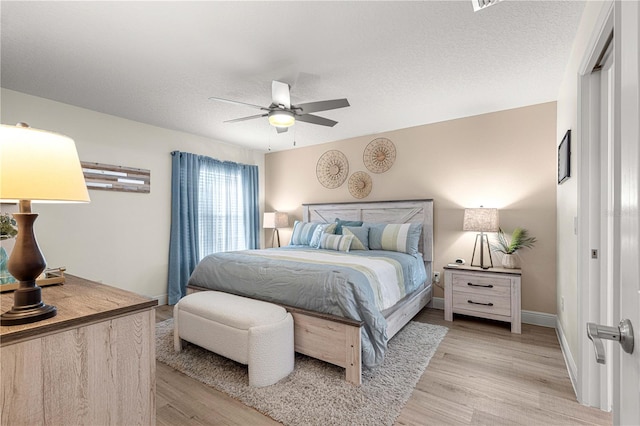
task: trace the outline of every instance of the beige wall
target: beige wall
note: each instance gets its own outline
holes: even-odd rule
[[[162,303],[166,297],[170,219],[171,150],[179,150],[247,164],[257,164],[262,171],[264,155],[235,146],[190,134],[160,128],[8,90],[1,89],[1,120],[3,124],[14,124],[19,121],[27,122],[33,127],[54,131],[69,136],[75,140],[81,160],[148,169],[151,171],[151,194],[143,194],[90,190],[91,203],[70,205],[54,204],[34,204],[33,211],[40,214],[36,224],[36,236],[50,267],[66,266],[70,273],[99,281],[159,299]],[[264,187],[261,172],[260,188]]]
[[[318,181],[315,173],[317,160],[326,150],[337,149],[343,152],[349,160],[350,174],[358,170],[367,171],[362,158],[364,147],[376,137],[386,137],[392,140],[397,150],[397,160],[390,170],[382,174],[370,174],[373,181],[372,193],[364,200],[387,200],[433,198],[435,209],[435,257],[434,270],[438,270],[459,256],[471,262],[475,234],[462,232],[463,208],[483,206],[500,208],[500,226],[510,232],[517,226],[528,228],[539,240],[534,249],[522,251],[523,277],[523,309],[556,314],[556,106],[554,102],[400,130],[391,132],[267,154],[265,158],[265,210],[285,211],[301,219],[301,203],[353,201],[346,184],[336,189],[326,189]],[[289,240],[291,229],[282,231],[283,245]],[[436,289],[436,296],[443,297],[442,289]]]
[[[92,202],[86,205],[37,205],[33,208],[40,214],[35,231],[50,266],[66,266],[70,272],[164,300],[166,292],[170,214],[170,151],[178,149],[222,159],[260,165],[261,173],[260,187],[265,189],[265,210],[287,211],[300,219],[302,202],[354,201],[345,186],[332,190],[321,187],[315,176],[316,159],[328,149],[340,149],[350,161],[350,172],[366,170],[361,155],[368,142],[379,136],[389,137],[397,147],[397,161],[389,171],[379,175],[371,173],[374,188],[367,200],[431,198],[435,199],[435,270],[459,256],[470,261],[475,235],[461,231],[463,207],[500,207],[501,225],[507,232],[519,225],[527,228],[540,240],[533,250],[522,252],[523,272],[523,310],[556,313],[556,183],[556,104],[550,103],[401,130],[392,132],[268,154],[264,155],[209,139],[147,125],[72,106],[2,89],[2,123],[29,122],[32,126],[57,131],[75,139],[81,160],[151,169],[151,194],[135,194],[90,190]],[[289,229],[281,231],[283,243],[289,240]],[[442,297],[442,290],[436,289],[436,296]]]

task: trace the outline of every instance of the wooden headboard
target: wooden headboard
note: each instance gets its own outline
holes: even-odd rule
[[[324,203],[312,204],[303,204],[303,221],[308,222],[313,221],[327,223],[333,223],[337,217],[344,220],[360,220],[365,222],[382,223],[423,223],[422,236],[419,246],[419,250],[423,255],[424,262],[431,262],[433,258],[433,200],[428,198],[423,200],[382,201],[366,202]]]

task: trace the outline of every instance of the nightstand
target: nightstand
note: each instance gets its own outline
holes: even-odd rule
[[[445,320],[452,321],[454,313],[502,321],[511,322],[511,333],[521,334],[521,269],[490,268],[486,270],[478,267],[464,266],[451,267],[447,266],[445,270]]]

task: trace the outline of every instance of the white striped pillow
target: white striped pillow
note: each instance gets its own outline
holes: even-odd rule
[[[349,252],[351,244],[353,240],[354,236],[352,235],[336,235],[332,234],[324,233],[321,238],[320,243],[320,249],[326,249],[347,252]]]
[[[415,255],[418,251],[418,245],[422,228],[422,224],[418,223],[409,223],[405,224],[367,224],[370,226],[369,237],[369,248],[373,250],[382,250],[395,251]]]
[[[323,233],[334,234],[337,225],[334,223],[329,224],[322,224],[317,226],[314,231],[311,239],[309,245],[314,248],[319,248],[320,244],[321,237]]]

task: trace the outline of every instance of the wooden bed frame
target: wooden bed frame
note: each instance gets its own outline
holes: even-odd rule
[[[357,385],[361,384],[362,363],[361,358],[361,328],[364,322],[306,310],[284,305],[294,318],[294,339],[295,351],[345,368],[346,381]],[[386,223],[423,223],[422,237],[419,244],[419,249],[423,256],[428,277],[431,277],[433,252],[433,199],[422,200],[309,204],[303,204],[303,221],[311,221],[331,223],[337,218],[345,220],[361,220],[365,222]],[[387,335],[390,339],[419,312],[431,300],[432,294],[431,280],[428,278],[426,283],[420,288],[383,313],[387,321]],[[209,289],[189,285],[188,293]]]

